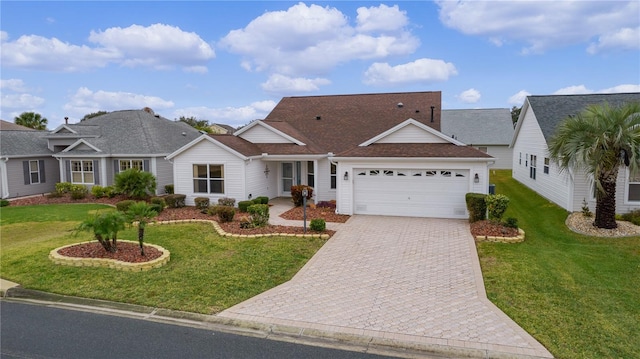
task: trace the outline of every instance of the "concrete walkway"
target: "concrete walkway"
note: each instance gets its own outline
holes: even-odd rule
[[[489,301],[486,297],[477,254],[467,221],[439,219],[369,216],[354,216],[346,223],[332,226],[338,231],[292,280],[218,314],[222,318],[299,328],[305,330],[335,333],[337,337],[350,335],[392,341],[396,346],[421,347],[442,355],[492,357],[549,358],[553,357],[546,349]],[[270,212],[274,223],[287,224],[277,215],[291,206],[285,203],[272,206]]]

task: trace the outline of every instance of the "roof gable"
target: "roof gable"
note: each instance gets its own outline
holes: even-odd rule
[[[62,153],[66,153],[70,152],[74,150],[79,151],[87,151],[102,152],[100,149],[87,142],[87,141],[83,139],[79,139],[79,140],[67,147],[62,151]]]
[[[305,143],[295,138],[295,137],[280,130],[263,121],[255,121],[250,124],[235,132],[235,135],[253,143],[294,143],[298,145],[305,145]]]
[[[77,134],[77,132],[66,124],[62,124],[55,129],[51,131],[51,134]]]
[[[464,145],[454,139],[450,138],[428,126],[425,125],[413,119],[409,119],[382,133],[360,144],[358,144],[362,147],[377,143],[452,143],[458,145]]]

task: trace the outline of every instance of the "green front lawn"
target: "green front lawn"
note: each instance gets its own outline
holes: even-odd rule
[[[496,192],[507,195],[511,201],[505,217],[516,217],[521,228],[527,233],[525,242],[518,244],[477,243],[488,298],[543,344],[558,358],[640,358],[640,237],[614,238],[599,238],[580,235],[568,230],[564,223],[568,213],[512,179],[510,171],[492,171],[491,182],[496,184]]]
[[[56,266],[47,257],[51,250],[60,246],[93,239],[90,233],[73,233],[78,223],[97,211],[114,210],[110,207],[101,205],[74,204],[70,205],[48,205],[17,207],[1,207],[0,252],[1,277],[19,283],[26,288],[68,295],[93,298],[208,314],[215,313],[263,292],[290,279],[313,255],[324,244],[325,240],[287,237],[254,238],[224,238],[216,234],[211,225],[198,223],[155,226],[148,226],[145,235],[145,242],[160,245],[171,252],[171,261],[163,267],[145,272],[123,272],[105,268]],[[127,229],[119,234],[118,239],[137,240],[136,229]]]

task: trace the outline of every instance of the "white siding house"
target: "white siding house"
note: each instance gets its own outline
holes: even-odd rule
[[[625,94],[560,95],[544,96],[529,96],[525,101],[516,128],[515,133],[511,146],[513,150],[512,177],[549,200],[570,211],[580,211],[585,200],[591,209],[595,211],[595,203],[593,179],[579,171],[573,170],[561,172],[556,164],[549,159],[548,142],[553,135],[558,124],[568,117],[580,113],[589,105],[593,104],[608,103],[614,107],[630,101],[640,101],[640,93]],[[628,170],[622,167],[619,173],[616,195],[616,212],[621,213],[640,208],[640,198],[635,199],[629,196],[629,179],[630,175]]]

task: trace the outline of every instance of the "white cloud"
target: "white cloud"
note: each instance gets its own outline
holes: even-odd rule
[[[598,91],[600,93],[627,93],[640,92],[640,84],[622,84],[616,86]]]
[[[508,99],[508,103],[512,105],[518,106],[522,106],[527,96],[529,96],[532,94],[524,90],[522,90],[513,95]]]
[[[640,2],[633,0],[629,1],[503,1],[498,3],[489,1],[438,1],[440,19],[443,24],[466,34],[486,37],[496,45],[512,42],[526,43],[523,53],[539,53],[551,48],[575,44],[588,43],[595,37],[600,37],[599,43],[593,47],[592,51],[619,48],[628,48],[629,40],[618,41],[618,38],[628,38],[625,28],[636,29],[640,23]],[[630,48],[637,48],[637,44]]]
[[[587,53],[593,54],[611,49],[636,50],[640,50],[640,27],[635,28],[623,28],[616,32],[602,35],[596,43],[592,43],[587,49]]]
[[[34,70],[74,72],[104,67],[111,63],[115,63],[127,66],[148,66],[158,69],[166,69],[175,66],[184,66],[186,71],[202,73],[206,71],[205,63],[215,57],[214,49],[195,33],[183,31],[176,27],[160,24],[156,24],[146,27],[135,25],[125,28],[114,27],[101,32],[91,32],[89,38],[91,42],[98,45],[93,47],[83,44],[71,44],[55,38],[47,38],[36,35],[24,35],[11,42],[6,32],[1,32],[2,46],[1,59],[3,66]]]
[[[8,79],[6,80],[0,80],[0,89],[7,90],[15,92],[25,92],[28,90],[27,89],[22,79]]]
[[[423,58],[412,62],[395,66],[391,66],[387,63],[374,63],[365,71],[363,83],[370,85],[387,85],[417,83],[425,83],[448,80],[450,76],[456,75],[457,71],[454,65],[440,60]]]
[[[322,78],[317,78],[313,79],[307,78],[294,78],[278,74],[272,74],[266,82],[261,85],[264,90],[271,93],[275,93],[289,95],[304,92],[310,92],[319,90],[319,86],[331,84],[329,80]]]
[[[215,53],[211,46],[204,41],[196,33],[183,31],[178,27],[158,23],[145,27],[138,25],[132,25],[126,28],[115,27],[99,32],[92,31],[89,37],[90,41],[98,44],[105,48],[114,50],[121,54],[123,58],[122,63],[127,66],[134,66],[141,65],[161,68],[174,65],[193,66],[207,61],[215,57]]]
[[[475,103],[479,101],[481,97],[481,95],[479,91],[473,88],[472,88],[465,91],[458,95],[458,100],[459,98],[462,102],[469,103]]]
[[[24,93],[22,94],[3,94],[1,104],[2,108],[34,109],[41,107],[45,103],[45,99],[29,94]]]
[[[93,91],[85,87],[78,89],[76,93],[72,95],[69,102],[64,105],[64,109],[72,115],[82,118],[85,114],[101,111],[109,111],[129,109],[141,109],[145,107],[149,107],[155,110],[172,108],[175,104],[171,101],[164,100],[158,97],[125,92]]]
[[[251,21],[245,28],[230,31],[218,44],[230,52],[243,55],[242,67],[249,71],[267,71],[295,77],[305,77],[324,74],[339,64],[361,59],[380,59],[395,55],[412,54],[419,45],[419,39],[403,28],[408,21],[405,13],[400,11],[397,6],[389,7],[385,5],[358,9],[357,26],[351,25],[347,16],[335,8],[299,3],[284,11],[275,11],[267,12]]]
[[[586,94],[593,93],[594,91],[587,88],[583,85],[579,85],[575,86],[569,86],[558,90],[553,93],[555,95],[560,95],[579,94]]]
[[[193,107],[178,109],[174,112],[176,119],[181,116],[190,117],[192,116],[202,120],[206,120],[210,123],[215,123],[226,124],[235,127],[243,126],[252,121],[258,119],[262,119],[267,116],[270,111],[276,106],[276,102],[268,100],[251,103],[247,106],[237,107],[211,108],[205,107]]]

